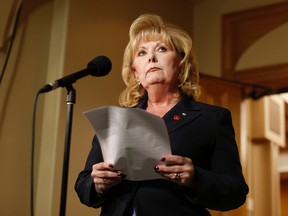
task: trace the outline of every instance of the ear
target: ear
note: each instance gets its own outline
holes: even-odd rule
[[[138,73],[133,66],[131,66],[132,70],[133,73],[136,79],[137,79],[138,75]]]

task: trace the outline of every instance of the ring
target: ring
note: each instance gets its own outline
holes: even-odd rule
[[[105,184],[105,179],[103,178],[101,178],[101,184]]]
[[[102,189],[97,186],[99,185],[95,184],[95,189],[98,194],[98,196],[102,196],[104,193]]]
[[[175,173],[174,176],[175,180],[177,180],[177,181],[181,179],[181,178],[179,173]]]

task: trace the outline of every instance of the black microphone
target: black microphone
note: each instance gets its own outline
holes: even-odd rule
[[[92,60],[87,64],[87,68],[64,77],[54,81],[54,82],[44,85],[39,91],[39,93],[43,93],[48,92],[55,89],[59,87],[66,87],[74,83],[79,79],[84,77],[88,75],[96,76],[96,77],[100,76],[104,76],[108,74],[112,68],[112,64],[109,58],[105,56],[98,56]]]

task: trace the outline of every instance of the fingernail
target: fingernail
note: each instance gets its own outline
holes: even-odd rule
[[[159,169],[158,165],[157,167],[156,165],[154,168],[155,171],[158,171]]]
[[[161,160],[162,162],[166,161],[166,158],[164,156]]]

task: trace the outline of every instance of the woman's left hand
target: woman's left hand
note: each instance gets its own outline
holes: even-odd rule
[[[154,167],[155,171],[164,177],[169,179],[170,180],[179,184],[187,186],[191,185],[194,175],[195,169],[194,171],[194,166],[191,159],[190,158],[174,155],[166,155],[161,159],[162,163],[160,163]]]

